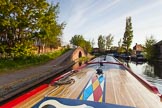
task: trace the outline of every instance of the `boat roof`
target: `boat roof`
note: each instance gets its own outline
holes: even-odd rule
[[[52,106],[54,102],[56,106],[57,105],[62,105],[66,108],[72,108],[72,106],[75,106],[75,108],[79,107],[80,105],[84,105],[84,107],[82,106],[80,107],[85,108],[83,107],[90,108],[100,108],[98,107],[107,108],[130,108],[134,107],[141,108],[162,108],[162,104],[160,100],[159,96],[149,89],[135,77],[125,68],[116,60],[112,57],[110,56],[106,56],[106,61],[103,59],[104,57],[97,58],[93,60],[87,65],[85,65],[81,67],[74,71],[71,71],[59,77],[52,80],[50,84],[43,89],[21,102],[17,104],[16,104],[14,108],[18,108],[22,107],[27,108],[27,107],[38,108],[53,108],[48,106]],[[61,79],[63,79],[62,82],[65,79],[69,81],[70,78],[71,82],[69,83],[63,84],[59,84],[55,82]],[[103,73],[103,74],[100,75],[96,74],[96,69],[101,69]],[[45,107],[39,107],[42,105],[48,105]],[[100,65],[101,61],[103,64],[103,66]],[[114,63],[109,63],[112,62]]]

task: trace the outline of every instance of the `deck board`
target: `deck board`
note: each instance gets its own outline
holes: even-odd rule
[[[151,92],[143,85],[128,72],[123,70],[113,69],[112,69],[107,72],[106,73],[106,79],[109,84],[106,85],[106,102],[109,103],[114,103],[122,105],[132,106],[140,108],[162,108],[162,103],[161,105],[160,99],[157,95]],[[107,92],[111,89],[113,89],[113,92]],[[116,97],[115,100],[112,98]],[[111,94],[113,93],[114,95]]]
[[[75,83],[69,86],[70,85],[64,85],[59,87],[55,86],[50,86],[44,90],[41,91],[33,96],[32,96],[26,100],[15,106],[14,108],[30,108],[36,104],[38,102],[43,99],[45,95],[51,96],[54,97],[68,98],[75,99],[78,97],[82,90],[89,80],[90,78],[94,73],[94,69],[84,69],[79,72],[72,75],[72,78],[75,79]],[[54,92],[51,92],[52,91]]]
[[[127,71],[126,70],[114,69],[109,69],[111,70],[104,71],[106,81],[105,96],[105,102],[108,103],[123,105],[129,106],[133,106],[139,108],[162,108],[162,102],[160,102],[160,98],[149,90],[143,85],[134,77]],[[71,78],[75,79],[75,83],[67,85],[57,86],[50,86],[44,90],[40,92],[26,100],[21,103],[14,108],[24,108],[31,107],[42,99],[43,99],[44,96],[47,95],[50,97],[57,97],[66,98],[77,99],[78,97],[81,93],[83,89],[86,85],[90,79],[91,77],[95,75],[95,68],[91,67],[85,69],[83,69],[79,72],[72,75]]]
[[[82,90],[82,88],[84,88],[87,83],[94,73],[94,71],[87,71],[89,72],[84,72],[80,74],[76,74],[76,76],[72,76],[73,79],[75,79],[75,83],[69,86],[70,85],[65,85],[65,88],[62,90],[65,92],[63,92],[61,90],[58,92],[62,92],[59,96],[56,94],[58,93],[54,93],[48,96],[55,96],[62,98],[66,98],[77,99],[80,94]]]
[[[42,99],[43,99],[44,96],[54,88],[51,86],[50,86],[44,90],[41,91],[27,99],[22,102],[14,107],[15,108],[30,108],[34,105],[36,105],[34,104],[38,102]]]

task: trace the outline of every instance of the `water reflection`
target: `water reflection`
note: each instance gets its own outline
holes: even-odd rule
[[[154,71],[155,75],[156,75],[161,78],[162,78],[162,62],[154,62]]]
[[[143,71],[144,69],[143,74],[148,76],[150,77],[154,77],[153,78],[157,77],[154,72],[154,67],[148,64],[147,64],[143,66]]]

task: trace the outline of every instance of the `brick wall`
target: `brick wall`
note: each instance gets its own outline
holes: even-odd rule
[[[79,58],[79,54],[80,52],[82,57],[86,57],[86,54],[84,50],[82,49],[84,48],[78,47],[73,53],[71,57],[72,61],[74,61],[78,59]]]

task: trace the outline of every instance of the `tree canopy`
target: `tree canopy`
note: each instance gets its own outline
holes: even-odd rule
[[[71,38],[70,43],[77,46],[82,46],[82,45],[84,42],[85,41],[82,35],[75,35]]]
[[[71,38],[70,43],[76,46],[80,46],[81,47],[87,52],[91,52],[92,48],[91,42],[90,41],[86,41],[82,35],[75,35]]]
[[[120,53],[124,52],[124,49],[122,45],[122,40],[121,38],[118,42],[118,51],[117,49],[118,53]]]
[[[98,40],[98,46],[100,51],[103,52],[105,51],[105,37],[101,35],[99,35]]]
[[[128,53],[129,49],[131,45],[133,37],[133,33],[132,26],[131,17],[127,17],[126,20],[126,26],[124,35],[123,40],[123,46],[125,49],[128,55]]]
[[[153,37],[154,36],[150,36],[148,39],[147,37],[144,45],[144,50],[145,54],[144,52],[146,58],[149,60],[153,59],[155,55],[156,52],[153,45],[157,42],[156,41]]]
[[[27,55],[32,53],[33,45],[38,45],[36,46],[43,45],[53,45],[58,42],[55,40],[59,39],[62,33],[62,29],[64,28],[64,24],[63,23],[59,24],[57,21],[59,11],[58,10],[59,6],[57,3],[56,5],[50,4],[45,0],[2,0],[0,3],[0,47],[1,45],[0,51],[1,55],[5,55],[6,56],[8,55],[13,57],[18,56],[22,56]]]
[[[106,41],[105,43],[106,47],[106,50],[110,50],[110,48],[113,43],[112,43],[114,38],[110,33],[109,35],[105,37]]]

